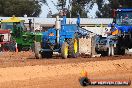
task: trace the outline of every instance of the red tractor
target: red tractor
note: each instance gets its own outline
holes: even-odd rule
[[[15,51],[15,41],[12,41],[11,39],[11,35],[10,30],[4,30],[0,29],[0,51]]]

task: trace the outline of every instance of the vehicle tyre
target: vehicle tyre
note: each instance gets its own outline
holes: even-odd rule
[[[127,50],[125,49],[121,49],[120,51],[120,55],[125,55]]]
[[[8,44],[3,44],[2,47],[2,51],[3,51],[5,52],[10,51]]]
[[[36,59],[38,59],[42,58],[42,54],[40,53],[41,47],[41,46],[40,42],[34,42],[35,49],[34,50],[35,55]]]
[[[62,58],[66,59],[68,56],[68,46],[67,42],[65,42],[62,44],[61,51]]]
[[[77,58],[79,55],[79,40],[77,35],[75,35],[73,39],[68,39],[69,49],[68,53],[68,57]]]
[[[119,46],[117,48],[117,54],[120,55],[125,55],[125,49]]]

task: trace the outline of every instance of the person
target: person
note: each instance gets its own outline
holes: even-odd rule
[[[124,23],[128,22],[126,23],[128,23],[129,18],[128,13],[123,20]]]
[[[77,21],[76,22],[77,26],[80,26],[80,14],[78,12],[77,16],[78,15]]]
[[[3,42],[4,38],[4,35],[0,35],[0,42]]]
[[[28,19],[29,21],[29,29],[31,33],[32,30],[32,19]]]
[[[124,19],[129,19],[128,13]]]
[[[3,42],[4,38],[4,35],[0,35],[0,42]],[[3,44],[0,44],[0,53],[3,49]]]

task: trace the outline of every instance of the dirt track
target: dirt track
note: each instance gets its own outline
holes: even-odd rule
[[[16,54],[10,53],[1,53],[0,60],[0,88],[79,88],[81,87],[78,80],[80,76],[80,73],[83,69],[87,71],[88,73],[88,77],[91,79],[105,79],[112,80],[110,79],[121,80],[132,80],[132,56],[127,56],[109,57],[93,58],[89,58],[85,57],[85,58],[80,57],[76,59],[75,58],[65,59],[61,59],[61,57],[57,56],[54,57],[49,59],[36,59],[32,58],[34,57],[32,53],[30,52],[22,52],[20,53],[14,53]],[[132,88],[132,84],[131,86],[123,86],[125,87],[118,86],[114,87],[108,86],[91,86],[87,88]]]

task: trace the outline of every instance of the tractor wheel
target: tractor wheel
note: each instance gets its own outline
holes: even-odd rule
[[[15,46],[11,44],[7,44],[3,45],[3,51],[7,51],[14,52],[15,50]]]
[[[79,53],[79,40],[75,35],[75,38],[73,39],[69,39],[68,41],[69,47],[68,56],[74,58],[78,57]]]
[[[66,42],[62,44],[61,51],[62,58],[66,59],[68,56],[68,46],[67,42]]]
[[[125,55],[125,49],[120,47],[121,46],[117,46],[116,51],[117,54],[120,55]]]
[[[15,46],[11,45],[10,47],[10,51],[13,52],[17,51],[16,50]]]
[[[42,58],[52,58],[53,52],[51,51],[44,51],[46,52],[42,52]]]
[[[34,50],[35,55],[36,59],[38,59],[42,58],[42,54],[40,52],[41,46],[40,42],[34,42],[35,49]]]
[[[119,55],[125,55],[127,51],[126,49],[120,49]]]
[[[2,44],[2,51],[6,52],[10,50],[9,49],[8,44],[4,44],[3,46]]]

